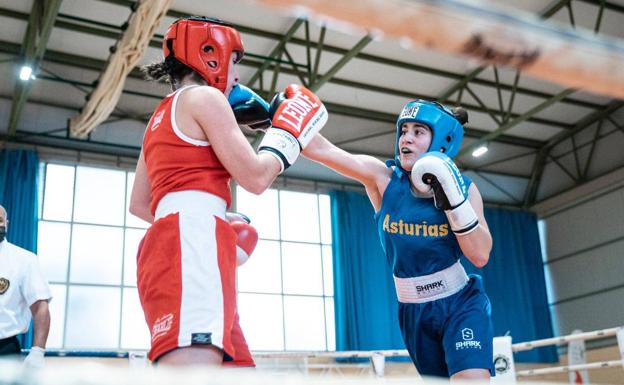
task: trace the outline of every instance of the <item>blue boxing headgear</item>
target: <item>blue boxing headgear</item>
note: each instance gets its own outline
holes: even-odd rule
[[[397,121],[396,126],[395,161],[396,165],[400,166],[399,153],[399,140],[403,123],[412,122],[423,124],[429,127],[432,132],[432,140],[428,152],[433,151],[438,151],[447,155],[448,157],[453,158],[458,154],[464,134],[464,130],[462,125],[450,109],[436,102],[432,102],[418,99],[407,103],[402,110]]]

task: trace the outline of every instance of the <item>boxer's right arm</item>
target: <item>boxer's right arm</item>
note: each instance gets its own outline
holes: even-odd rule
[[[268,154],[256,154],[239,127],[229,103],[222,92],[212,87],[195,87],[182,94],[185,103],[183,108],[190,113],[206,135],[210,144],[221,162],[240,186],[253,193],[260,194],[270,186],[281,170],[281,164],[272,156]]]

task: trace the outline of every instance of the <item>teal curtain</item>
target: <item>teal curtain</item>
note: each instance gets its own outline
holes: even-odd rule
[[[376,230],[373,216],[374,211],[367,197],[359,193],[338,191],[330,193],[333,240],[334,291],[336,334],[336,350],[347,350],[403,349],[404,345],[398,324],[398,307],[391,270],[381,246]]]
[[[492,303],[492,315],[495,335],[511,334],[514,342],[520,342],[553,337],[553,331],[546,289],[546,282],[536,215],[531,212],[486,208],[484,214],[493,238],[493,246],[488,264],[482,269],[477,269],[470,263],[465,261],[464,265],[469,272],[477,273],[483,276],[485,288]],[[558,357],[555,345],[514,354],[514,359],[519,362],[558,362]]]
[[[36,152],[29,150],[12,150],[4,149],[0,154],[0,204],[7,210],[9,222],[7,240],[16,245],[33,252],[37,253],[38,204],[38,179],[39,161]],[[32,344],[32,326],[27,334],[20,336],[20,342],[23,348],[29,348]]]
[[[400,336],[397,317],[397,303],[390,266],[381,248],[373,217],[373,209],[367,197],[363,194],[339,191],[331,193],[334,269],[336,336],[336,350],[365,350],[405,348]],[[505,335],[508,331],[516,342],[552,337],[553,333],[545,286],[545,280],[536,217],[530,213],[486,208],[485,213],[494,241],[489,263],[481,270],[477,270],[469,261],[463,261],[468,271],[481,274],[492,303],[495,335]],[[557,354],[554,346],[520,353],[515,356],[519,362],[557,362]]]

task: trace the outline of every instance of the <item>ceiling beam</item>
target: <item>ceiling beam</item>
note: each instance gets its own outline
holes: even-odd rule
[[[578,90],[572,88],[568,88],[539,104],[517,118],[502,124],[501,126],[469,146],[463,148],[458,155],[459,158],[479,146],[487,143],[487,141],[492,139],[534,115],[569,96]],[[571,5],[571,0],[559,0],[544,13],[549,16],[554,14],[563,7],[567,6],[570,13],[571,24],[574,26],[574,22]],[[584,119],[582,119],[575,124],[573,129],[566,132],[561,132],[553,137],[555,138],[562,137],[573,137],[574,133],[570,133],[575,129],[580,130],[587,126],[584,123]],[[594,32],[598,32],[602,15],[602,11],[605,5],[603,0],[600,5]],[[539,167],[534,164],[534,172]],[[594,111],[599,113],[599,110]],[[577,166],[578,169],[578,161]]]
[[[607,117],[624,106],[624,101],[620,100],[614,100],[602,109],[589,114],[577,122],[571,130],[560,132],[549,140],[545,146],[551,148],[574,135],[594,123],[602,119]]]
[[[567,89],[534,107],[521,115],[503,124],[495,130],[490,132],[469,145],[462,148],[462,149],[457,156],[459,158],[470,152],[479,146],[484,144],[496,138],[500,135],[519,124],[526,121],[531,117],[563,99],[568,95],[576,91],[576,89]],[[563,131],[566,133],[569,131]]]
[[[370,43],[373,39],[371,35],[366,35],[350,50],[344,54],[342,58],[336,63],[323,75],[310,86],[310,88],[313,92],[317,92],[324,84],[331,80],[336,73],[341,69],[352,59],[359,54],[364,47]]]
[[[292,37],[296,32],[300,26],[305,20],[299,17],[288,30],[280,40],[278,44],[276,45],[268,56],[270,58],[280,58],[281,54],[284,49],[286,44]],[[247,85],[251,88],[253,85],[268,67],[271,63],[266,59],[262,64],[252,76],[249,80]]]
[[[354,107],[328,102],[324,102],[330,113],[334,113],[364,119],[372,119],[382,122],[394,124],[396,121],[396,115],[388,113]],[[48,61],[90,70],[99,71],[104,68],[105,62],[101,60],[49,50],[45,54],[44,59]],[[532,148],[539,148],[543,146],[543,142],[520,137],[505,135],[501,135],[494,140],[501,143]],[[15,53],[19,49],[19,45],[12,43],[0,41],[0,52]],[[479,138],[486,134],[488,130],[467,127],[465,134],[468,137]],[[134,91],[124,90],[125,93],[132,95],[154,98],[161,98],[161,96]],[[131,73],[129,77],[136,79],[143,79],[143,74],[136,68]],[[87,84],[81,83],[80,86],[94,86],[91,84]],[[378,133],[379,137],[387,133]]]
[[[461,89],[465,87],[469,82],[473,80],[482,72],[490,66],[481,66],[473,70],[467,74],[461,80],[450,87],[440,95],[438,96],[437,100],[442,103],[449,99],[452,94]],[[557,0],[553,5],[549,6],[546,10],[542,12],[541,17],[545,19],[549,18],[557,12],[562,8],[566,6],[571,0]]]
[[[401,90],[358,82],[351,80],[334,77],[328,80],[333,84],[386,94],[404,98],[413,99],[420,98],[433,100],[435,96],[422,94]],[[99,65],[103,61],[54,51],[46,53],[46,60],[57,62],[64,64],[75,65],[100,71],[103,68]],[[533,117],[529,117],[527,121],[538,124],[551,126],[566,129],[572,129],[572,124],[564,123],[558,121]],[[16,49],[19,49],[19,45],[4,41],[0,41],[0,52],[15,53]],[[467,103],[461,103],[467,110],[488,113],[497,113],[497,111],[490,109],[485,109],[478,105]],[[253,60],[243,59],[242,65],[258,68],[263,63]],[[142,79],[145,77],[138,68],[134,68],[131,73],[131,77]],[[296,71],[288,68],[281,68],[280,71],[289,74],[296,75]],[[510,114],[511,118],[515,118],[521,115],[517,114]],[[272,64],[268,68],[270,71],[276,65]]]
[[[140,147],[126,146],[115,143],[111,143],[88,140],[82,140],[73,138],[48,135],[18,130],[14,136],[9,136],[0,134],[0,141],[4,141],[16,143],[66,149],[77,151],[81,151],[93,153],[128,157],[133,158],[138,158],[140,151]]]
[[[62,0],[34,0],[32,6],[25,35],[22,43],[21,56],[21,60],[16,64],[19,66],[27,66],[31,68],[33,74],[36,74],[41,60],[45,52],[47,43],[57,15]],[[29,95],[32,85],[31,79],[25,80],[18,80],[15,86],[14,90],[8,129],[9,136],[15,134],[20,117]]]
[[[376,63],[457,80],[463,79],[465,75],[439,69],[368,54],[361,52],[354,57]],[[102,28],[102,24],[91,20],[80,18],[81,23],[70,21],[66,15],[58,15],[64,20],[57,20],[57,27],[100,36],[116,40],[122,28],[110,25]],[[241,32],[279,41],[283,38],[283,34],[267,31],[238,24],[233,25]],[[499,87],[503,90],[510,91],[515,90],[513,85],[503,83],[499,84],[491,80],[474,78],[471,83],[478,85],[494,88]],[[545,99],[551,98],[553,94],[517,86],[517,93]],[[561,102],[573,105],[595,109],[603,107],[599,104],[578,99],[566,98]],[[0,15],[24,20],[28,19],[28,14],[0,8]],[[340,47],[324,44],[323,51],[342,55],[346,54],[349,50]],[[106,2],[129,7],[135,2],[128,0],[99,0]],[[307,47],[310,42],[293,36],[288,42]],[[170,9],[166,15],[173,17],[179,17],[188,16],[188,14]],[[150,47],[161,48],[161,38],[152,40]],[[114,32],[111,28],[118,28],[118,33]]]
[[[526,188],[523,203],[523,207],[527,208],[531,206],[536,200],[537,192],[550,150],[550,149],[545,146],[539,150],[537,155],[534,160],[533,164],[530,178]]]
[[[522,202],[516,197],[497,183],[483,174],[483,173],[478,171],[474,171],[474,172],[477,176],[481,178],[495,189],[500,192],[502,193],[513,201],[516,205],[520,205]]]
[[[410,99],[420,99],[435,100],[435,96],[423,94],[405,90],[401,90],[375,85],[358,82],[351,80],[339,78],[332,78],[330,82],[333,84],[360,89],[368,91],[377,92],[385,94]],[[553,120],[534,117],[530,117],[526,120],[533,123],[552,126],[565,129],[569,129],[574,125]],[[493,109],[483,107],[479,105],[465,102],[461,102],[461,105],[470,112],[474,111],[489,114],[496,114],[500,112]],[[510,117],[513,118],[520,116],[519,114],[511,114]],[[452,99],[451,103],[459,104],[458,100]]]
[[[363,119],[373,120],[394,125],[396,122],[396,115],[388,113],[328,102],[323,102],[330,112],[347,116]],[[541,148],[545,142],[515,136],[501,135],[495,140],[500,143],[531,148]],[[344,144],[356,141],[374,138],[391,134],[395,134],[395,129],[371,134],[338,142],[335,144]],[[489,131],[467,127],[465,128],[465,137],[477,138],[481,137]]]
[[[363,119],[369,119],[391,124],[395,123],[396,119],[396,115],[370,110],[362,109],[335,103],[327,102],[325,104],[329,112]],[[501,143],[532,148],[539,148],[543,146],[543,142],[533,140],[519,137],[505,136],[500,136],[497,141]],[[42,75],[38,79],[64,83],[76,86],[92,88],[93,84],[85,82],[54,77],[46,75]],[[340,142],[334,143],[340,145],[391,134],[395,134],[393,130],[371,134],[366,136],[353,138]],[[156,100],[161,100],[163,96],[143,92],[124,90],[123,93],[128,95],[144,97]],[[480,138],[488,131],[471,128],[466,128],[465,137]],[[146,122],[147,118],[141,120]]]
[[[603,6],[601,3],[604,3],[604,6],[605,9],[613,11],[619,13],[624,14],[624,5],[622,5],[601,0],[576,0],[578,1],[596,6]]]
[[[592,124],[605,118],[624,106],[624,101],[612,101],[609,105],[601,110],[595,111],[587,115],[575,124],[573,129],[568,131],[559,133],[549,140],[539,151],[534,162],[533,169],[529,183],[525,194],[524,207],[529,207],[535,204],[537,199],[537,194],[543,173],[551,150],[558,144],[574,135]]]

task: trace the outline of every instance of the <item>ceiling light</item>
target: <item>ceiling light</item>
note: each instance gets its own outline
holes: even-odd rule
[[[479,157],[486,153],[488,150],[488,149],[487,145],[482,145],[476,149],[472,152],[472,156],[475,157]]]
[[[19,76],[22,81],[26,81],[30,79],[32,74],[32,68],[29,66],[25,66],[27,65],[21,67],[20,74]]]

